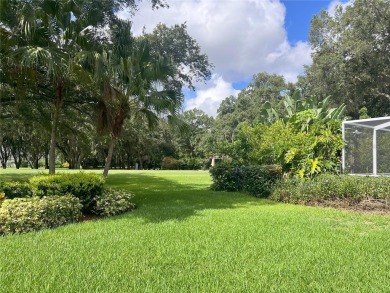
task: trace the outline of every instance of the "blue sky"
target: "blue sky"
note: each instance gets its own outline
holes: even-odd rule
[[[287,81],[296,81],[298,75],[303,73],[304,65],[311,65],[311,49],[308,43],[310,24],[312,17],[323,9],[331,12],[337,4],[341,4],[343,0],[243,0],[166,0],[171,8],[151,11],[148,1],[141,2],[140,9],[132,17],[126,10],[119,13],[120,17],[132,20],[135,34],[141,34],[143,29],[150,31],[160,22],[170,25],[179,24],[186,22],[188,32],[199,44],[215,67],[212,78],[205,83],[199,83],[195,92],[185,91],[186,102],[185,109],[199,108],[211,115],[215,115],[219,105],[223,99],[231,95],[237,95],[240,89],[244,88],[251,79],[253,75],[262,72],[283,75]]]
[[[308,41],[309,32],[310,28],[310,22],[312,18],[315,14],[318,14],[321,9],[327,9],[332,1],[312,0],[282,0],[282,2],[286,8],[285,27],[288,33],[288,40],[292,43],[299,41]]]

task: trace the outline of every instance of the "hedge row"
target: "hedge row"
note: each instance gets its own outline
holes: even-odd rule
[[[76,222],[78,221],[81,215],[81,206],[79,199],[71,195],[65,195],[61,196],[57,196],[24,198],[6,199],[1,203],[0,212],[0,234],[6,234],[28,232],[42,229],[55,227],[69,223]]]
[[[161,169],[164,170],[199,170],[210,166],[208,160],[206,161],[202,159],[192,158],[174,159],[176,158],[170,157],[164,157],[162,160],[161,165]]]
[[[1,182],[0,185],[0,191],[4,193],[6,198],[8,199],[19,198],[27,197],[31,197],[34,195],[31,186],[28,182]]]
[[[270,195],[272,188],[278,179],[281,177],[282,171],[280,167],[275,165],[263,166],[235,166],[225,163],[221,163],[210,169],[213,182],[211,189],[219,191],[245,191],[256,197],[267,197]]]
[[[345,199],[354,204],[366,199],[382,199],[390,201],[390,177],[368,177],[344,175],[325,175],[321,175],[311,180],[305,181],[291,179],[278,182],[272,192],[270,198],[277,201],[300,204],[306,204],[315,201]]]
[[[45,175],[31,177],[29,181],[33,194],[37,196],[49,196],[57,194],[66,194],[70,193],[79,199],[83,207],[82,210],[85,213],[92,213],[96,203],[95,198],[103,194],[104,180],[99,174],[85,173],[79,172],[81,173],[71,174]]]
[[[17,182],[4,182],[0,183],[0,234],[16,233],[27,232],[40,229],[53,227],[71,222],[77,221],[81,213],[88,214],[93,214],[102,216],[115,215],[133,209],[134,205],[131,201],[134,196],[130,193],[108,188],[104,188],[104,181],[101,175],[85,173],[79,173],[75,174],[42,175],[33,177],[27,182],[23,183]]]

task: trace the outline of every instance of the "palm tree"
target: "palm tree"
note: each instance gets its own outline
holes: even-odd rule
[[[100,100],[97,113],[98,129],[99,134],[108,134],[110,139],[103,176],[107,177],[110,166],[114,148],[120,136],[126,119],[133,119],[137,122],[145,118],[150,126],[156,125],[161,116],[165,116],[172,122],[178,122],[177,114],[183,103],[183,98],[180,92],[169,88],[170,80],[176,75],[176,69],[173,63],[169,58],[153,53],[148,40],[144,38],[134,39],[131,34],[131,23],[119,20],[109,33],[111,42],[98,53],[92,55],[87,52],[79,62],[88,68],[88,61],[93,60],[91,71],[95,81],[101,90]]]
[[[19,91],[29,91],[28,86],[24,86],[26,80],[45,84],[46,90],[50,88],[52,109],[51,118],[51,135],[49,157],[49,174],[55,174],[55,152],[57,137],[57,131],[61,110],[69,88],[73,82],[79,85],[83,83],[81,77],[88,78],[87,74],[83,73],[84,68],[77,63],[78,55],[89,51],[92,55],[100,49],[107,41],[104,34],[104,27],[115,25],[117,20],[115,13],[120,7],[129,7],[133,8],[137,5],[134,1],[118,0],[95,1],[89,0],[31,0],[27,1],[13,0],[0,1],[0,38],[1,73],[6,72],[13,76],[22,76],[24,88],[21,83],[9,82],[13,87],[17,87]],[[3,86],[5,74],[1,74],[0,89],[3,93],[7,87]],[[153,0],[152,4],[156,7],[165,5],[158,0]]]
[[[77,46],[74,41],[78,31],[76,22],[71,20],[73,12],[73,6],[69,5],[69,1],[2,1],[3,16],[1,20],[2,24],[1,31],[2,40],[7,40],[8,46],[3,55],[7,63],[7,70],[19,74],[25,79],[43,84],[45,91],[49,89],[52,95],[51,100],[52,105],[51,116],[51,129],[49,159],[49,174],[55,174],[55,150],[60,111],[66,94],[66,89],[73,76],[74,65],[72,58]],[[21,89],[22,84],[15,84],[19,91],[28,89]],[[46,98],[42,94],[33,96],[37,98]]]

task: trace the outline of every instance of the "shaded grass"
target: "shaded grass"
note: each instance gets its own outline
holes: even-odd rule
[[[207,172],[193,171],[111,171],[107,182],[110,186],[132,190],[136,195],[137,210],[123,215],[24,235],[0,237],[0,292],[390,292],[390,218],[371,215],[362,215],[344,211],[280,204],[239,194],[209,191],[210,179]]]

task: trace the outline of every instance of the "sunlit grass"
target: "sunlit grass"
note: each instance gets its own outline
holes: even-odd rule
[[[0,238],[0,292],[390,292],[390,217],[365,215],[344,211],[280,204],[239,193],[214,192],[209,190],[210,178],[206,171],[119,171],[111,170],[107,182],[111,186],[130,190],[136,194],[137,209],[121,216],[66,226],[55,229],[22,235],[9,236]],[[26,178],[36,173],[28,170],[19,171],[0,171],[1,178]]]

